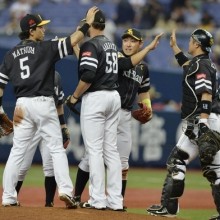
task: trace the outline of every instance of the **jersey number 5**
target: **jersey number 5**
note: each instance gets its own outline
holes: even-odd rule
[[[20,69],[23,71],[19,74],[21,74],[21,78],[24,79],[28,78],[30,75],[30,69],[28,65],[25,65],[25,62],[28,61],[28,57],[23,57],[25,58],[22,58],[18,61],[20,61]]]
[[[107,65],[105,71],[107,73],[112,73],[117,74],[118,72],[118,60],[117,53],[115,52],[107,52],[106,55],[106,61]]]

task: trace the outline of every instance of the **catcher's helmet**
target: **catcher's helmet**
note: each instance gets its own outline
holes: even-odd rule
[[[210,51],[211,53],[211,47],[214,43],[214,41],[213,37],[211,33],[203,29],[196,29],[191,35],[194,40],[198,42],[201,46],[201,48],[205,51],[209,53]]]

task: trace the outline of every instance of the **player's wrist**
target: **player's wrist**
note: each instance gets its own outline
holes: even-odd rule
[[[72,94],[72,98],[76,100],[78,100],[80,98],[74,94]]]
[[[83,24],[82,27],[79,28],[79,31],[81,31],[85,37],[85,35],[86,35],[91,25],[92,24],[90,24],[86,22],[86,23]]]
[[[151,104],[151,100],[148,98],[144,99],[143,98],[142,103],[144,103],[148,108],[152,108]]]

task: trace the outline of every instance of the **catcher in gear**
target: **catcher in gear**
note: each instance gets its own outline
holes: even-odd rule
[[[176,59],[178,63],[183,69],[182,92],[182,96],[181,117],[185,125],[182,133],[176,145],[170,154],[167,161],[167,168],[168,172],[163,186],[160,205],[153,205],[147,208],[147,212],[152,215],[160,216],[175,217],[179,210],[179,198],[183,195],[185,184],[185,176],[187,165],[197,156],[199,157],[203,175],[210,183],[212,194],[218,215],[209,219],[214,220],[220,219],[220,144],[220,101],[219,97],[217,71],[214,64],[209,56],[214,41],[211,33],[203,29],[196,29],[191,34],[189,42],[188,53],[193,56],[191,60],[181,51],[177,44],[175,31],[172,32],[170,39],[170,45],[173,50]]]
[[[149,90],[150,88],[150,80],[148,66],[143,60],[146,54],[157,47],[160,38],[162,34],[157,35],[151,43],[141,50],[143,43],[143,39],[140,31],[133,28],[125,30],[122,36],[122,50],[118,54],[119,69],[118,74],[118,78],[119,88],[117,89],[120,95],[121,99],[121,105],[118,128],[117,129],[117,147],[119,152],[122,168],[122,189],[121,193],[124,198],[125,196],[126,188],[128,176],[129,167],[129,163],[128,163],[132,145],[131,132],[131,126],[133,104],[138,94],[138,102],[141,102],[140,106],[146,110],[146,105],[150,113],[148,120],[152,117],[151,103]],[[89,178],[89,173],[88,156],[86,152],[78,166],[78,168],[75,186],[75,201],[81,202],[81,195],[84,189]],[[86,204],[81,204],[81,207],[86,207]]]

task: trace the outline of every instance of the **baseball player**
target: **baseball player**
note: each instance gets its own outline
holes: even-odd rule
[[[197,137],[206,132],[209,128],[220,132],[220,103],[218,89],[217,71],[214,64],[209,57],[213,43],[213,37],[209,32],[203,29],[197,29],[192,32],[189,43],[188,53],[193,57],[190,61],[183,52],[179,48],[177,44],[175,31],[173,31],[170,40],[170,44],[179,65],[183,67],[182,96],[181,118],[185,121],[187,125],[170,155],[167,161],[167,165],[168,173],[165,179],[162,191],[161,200],[161,205],[153,205],[147,208],[147,212],[152,215],[171,217],[175,217],[179,210],[179,197],[181,197],[184,191],[186,167],[198,154],[199,147],[195,139]],[[205,163],[199,157],[204,176],[210,183],[212,191],[212,195],[218,212],[218,216],[212,217],[211,220],[220,220],[220,150],[214,156],[213,162]]]
[[[56,190],[56,183],[54,175],[54,171],[53,167],[52,158],[50,154],[49,149],[44,146],[44,142],[39,134],[39,132],[37,132],[34,137],[29,147],[29,151],[26,152],[24,159],[20,168],[20,169],[18,177],[18,182],[16,186],[16,190],[18,194],[22,185],[27,172],[29,169],[32,163],[32,161],[38,145],[39,145],[40,152],[42,157],[43,166],[43,170],[45,178],[45,184],[46,200],[45,207],[53,207],[54,203],[53,201]],[[63,105],[64,99],[64,95],[63,90],[61,84],[61,79],[60,74],[56,71],[55,70],[54,87],[54,97],[61,128],[63,137],[64,148],[66,148],[69,142],[68,130],[66,126],[66,122],[65,122]]]
[[[54,92],[54,77],[55,63],[66,56],[73,54],[73,46],[85,36],[92,22],[97,11],[97,7],[93,7],[88,10],[87,17],[87,22],[77,31],[70,36],[66,38],[47,41],[43,41],[45,33],[45,26],[51,20],[44,20],[38,15],[28,14],[22,18],[20,22],[21,32],[19,35],[21,42],[8,52],[5,56],[3,62],[0,67],[0,109],[3,113],[2,103],[1,102],[5,86],[10,80],[13,85],[15,93],[17,99],[14,114],[14,127],[13,146],[6,164],[3,176],[3,185],[2,206],[18,206],[17,195],[15,188],[18,181],[18,176],[21,165],[27,151],[29,151],[29,147],[37,131],[44,142],[50,153],[52,158],[55,177],[57,183],[59,198],[65,202],[67,208],[76,208],[75,202],[72,196],[73,186],[69,174],[68,162],[65,150],[63,146],[62,134],[53,96]]]
[[[119,54],[119,66],[118,81],[119,85],[118,89],[121,99],[121,106],[119,119],[119,123],[117,129],[117,148],[119,152],[121,162],[122,170],[122,189],[121,193],[124,198],[126,188],[129,165],[128,161],[131,150],[132,143],[131,136],[131,112],[137,93],[138,95],[138,102],[142,102],[146,104],[151,109],[151,104],[149,92],[150,86],[150,80],[148,68],[145,62],[142,61],[145,55],[151,50],[155,49],[158,44],[158,41],[162,34],[158,35],[154,40],[141,51],[140,50],[143,45],[143,39],[141,33],[137,30],[133,28],[125,31],[122,36],[122,50]],[[80,163],[78,168],[75,186],[75,197],[74,197],[78,204],[80,203],[81,199],[81,195],[84,189],[89,177],[88,156],[86,152]],[[84,208],[89,207],[87,203],[81,203],[80,206]]]
[[[79,78],[80,80],[73,94],[69,97],[68,102],[73,104],[76,103],[80,96],[82,96],[81,113],[80,117],[82,134],[86,149],[89,157],[90,175],[90,191],[89,189],[90,198],[89,203],[90,207],[100,210],[106,209],[108,207],[113,210],[121,210],[123,207],[122,203],[123,201],[121,194],[121,173],[120,175],[121,166],[120,159],[116,144],[117,134],[116,136],[120,104],[120,97],[117,91],[118,67],[117,49],[116,45],[106,38],[103,34],[105,26],[105,17],[102,11],[100,9],[95,15],[94,21],[89,29],[88,35],[92,38],[81,45],[79,56]],[[107,168],[107,196],[105,192],[105,164]]]

